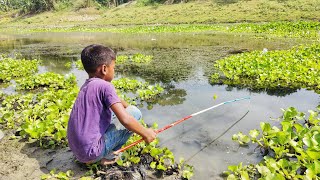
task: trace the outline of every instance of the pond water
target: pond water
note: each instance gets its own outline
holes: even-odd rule
[[[222,85],[210,85],[208,77],[212,71],[212,66],[215,60],[243,51],[261,50],[265,47],[269,50],[282,49],[288,49],[295,45],[311,42],[294,39],[268,39],[251,35],[243,35],[204,33],[134,34],[88,33],[34,33],[30,34],[0,34],[0,53],[7,53],[11,55],[20,54],[24,57],[42,59],[44,64],[39,71],[51,71],[63,74],[74,73],[77,77],[78,84],[81,85],[87,77],[86,73],[74,68],[70,70],[63,65],[67,62],[77,60],[82,49],[89,44],[101,44],[112,47],[120,54],[131,55],[135,53],[140,53],[154,56],[154,61],[143,69],[125,69],[117,73],[116,78],[129,76],[154,83],[161,83],[168,88],[167,93],[154,104],[144,105],[141,109],[146,123],[158,122],[160,128],[177,120],[196,112],[222,102],[243,97],[250,96],[251,100],[245,100],[221,106],[215,109],[192,118],[164,132],[159,134],[161,145],[166,146],[173,151],[177,158],[182,157],[195,167],[195,175],[193,179],[222,179],[219,174],[227,169],[227,165],[236,164],[240,162],[251,163],[259,161],[258,153],[253,153],[254,147],[241,147],[230,139],[232,135],[240,131],[247,133],[251,129],[259,129],[261,120],[275,124],[269,119],[281,116],[281,109],[293,106],[303,111],[315,108],[319,103],[320,98],[318,94],[303,89],[289,92],[252,92],[245,88],[241,89]],[[10,91],[10,89],[4,87],[2,91]],[[202,151],[198,151],[207,145],[209,146]],[[217,100],[213,99],[213,95],[217,95]]]

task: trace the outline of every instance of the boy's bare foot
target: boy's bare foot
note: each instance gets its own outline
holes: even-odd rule
[[[119,158],[119,156],[115,156],[115,159],[111,159],[111,160],[103,158],[101,159],[100,164],[104,166],[116,163],[116,162]]]

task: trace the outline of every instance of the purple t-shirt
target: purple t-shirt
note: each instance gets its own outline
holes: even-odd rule
[[[119,98],[116,93],[114,86],[109,82],[103,80],[99,78],[91,78],[86,80],[86,81],[81,88],[77,98],[73,106],[70,116],[68,124],[67,134],[69,146],[78,160],[82,162],[86,162],[94,160],[102,153],[105,144],[103,136],[110,124],[112,114],[110,106],[116,103],[121,102]]]

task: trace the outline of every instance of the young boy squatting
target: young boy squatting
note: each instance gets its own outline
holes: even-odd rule
[[[104,165],[113,163],[117,160],[113,152],[121,148],[122,146],[134,132],[140,135],[148,143],[152,142],[156,137],[156,133],[153,129],[144,127],[136,120],[140,120],[142,116],[140,110],[134,106],[128,106],[128,104],[117,96],[115,89],[111,82],[114,77],[114,71],[116,56],[112,49],[99,45],[91,45],[82,50],[81,56],[81,60],[85,70],[88,73],[89,77],[82,86],[75,102],[69,118],[67,133],[69,147],[79,161],[88,164],[100,161]],[[113,112],[119,121],[126,129],[117,129],[112,120]]]

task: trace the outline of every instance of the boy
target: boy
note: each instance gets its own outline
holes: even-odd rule
[[[116,161],[116,156],[112,152],[120,149],[130,136],[134,132],[140,135],[148,143],[152,142],[156,137],[155,131],[149,128],[145,128],[137,121],[142,117],[140,110],[134,106],[130,106],[124,101],[120,100],[116,93],[115,89],[111,82],[114,77],[114,69],[116,56],[112,49],[99,45],[91,45],[82,50],[81,56],[81,60],[85,70],[88,73],[89,77],[82,86],[71,112],[68,124],[67,135],[70,148],[79,161],[88,164],[100,161],[101,165],[111,164]],[[111,123],[113,112],[126,129],[118,130],[112,122]]]

